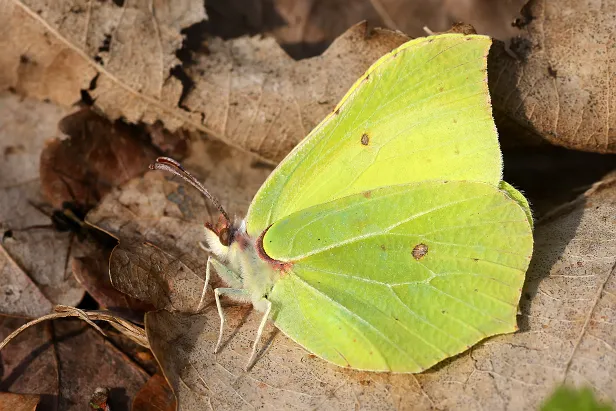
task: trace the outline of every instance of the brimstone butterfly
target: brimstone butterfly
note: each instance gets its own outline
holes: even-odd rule
[[[353,86],[334,110],[281,162],[258,191],[245,219],[234,224],[219,203],[175,161],[160,157],[152,168],[175,172],[199,188],[223,213],[216,227],[206,224],[206,240],[214,256],[207,261],[206,280],[208,284],[212,266],[229,287],[214,290],[221,321],[216,353],[222,342],[224,319],[220,295],[250,303],[264,313],[247,367],[255,360],[259,340],[268,319],[293,340],[321,358],[341,366],[373,371],[419,372],[465,350],[488,336],[516,331],[517,306],[532,251],[532,219],[526,199],[512,187],[502,181],[502,161],[488,93],[486,64],[490,38],[476,35],[444,34],[410,41],[378,60]]]

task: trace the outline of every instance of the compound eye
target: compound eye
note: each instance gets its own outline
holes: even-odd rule
[[[222,245],[227,246],[229,246],[231,237],[229,229],[225,227],[221,229],[219,235],[219,239]]]

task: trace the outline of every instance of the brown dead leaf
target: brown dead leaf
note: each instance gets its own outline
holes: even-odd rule
[[[572,0],[556,2],[531,0],[525,8],[520,36],[512,42],[511,49],[519,58],[514,58],[502,50],[494,49],[489,63],[490,83],[494,106],[523,128],[538,134],[552,143],[580,150],[616,154],[616,95],[613,91],[616,87],[615,65],[616,61],[616,41],[613,35],[616,10],[616,2],[583,3]]]
[[[0,0],[0,25],[2,29],[0,36],[0,49],[4,50],[0,55],[0,90],[12,89],[23,95],[29,96],[42,100],[47,99],[65,106],[69,106],[81,100],[80,90],[87,90],[92,79],[96,74],[96,70],[74,50],[64,38],[53,35],[46,27],[44,19],[51,14],[55,14],[56,19],[61,19],[65,8],[70,9],[70,5],[65,3],[53,12],[39,5],[34,5],[34,9],[19,1],[9,0]],[[73,36],[81,41],[86,31],[74,25],[72,21],[64,21],[65,30],[73,31]]]
[[[0,353],[1,360],[0,377],[0,391],[41,395],[41,409],[57,410],[57,397],[59,385],[59,369],[52,342],[53,336],[53,330],[49,322],[35,327],[30,328],[17,337],[15,341],[4,348]],[[25,320],[8,317],[0,317],[0,338],[4,339],[13,331],[24,324]]]
[[[150,135],[153,145],[157,147],[167,156],[180,160],[184,158],[188,154],[189,148],[189,142],[191,138],[191,133],[183,129],[179,129],[174,132],[171,132],[165,129],[163,124],[159,120],[152,125],[147,125],[146,128]]]
[[[32,205],[42,201],[40,194],[40,182],[38,177],[39,157],[46,140],[56,133],[56,124],[65,114],[64,110],[47,103],[37,102],[32,99],[23,99],[10,93],[0,93],[0,106],[2,110],[0,133],[0,151],[4,159],[0,163],[0,228],[3,234],[2,246],[15,262],[34,282],[51,303],[73,305],[78,303],[82,298],[84,291],[74,279],[67,264],[69,255],[70,233],[53,231],[49,217]],[[49,228],[26,229],[33,226],[49,226]],[[78,247],[72,247],[75,253]],[[40,304],[33,300],[35,306]]]
[[[132,411],[176,411],[176,401],[174,393],[165,379],[161,374],[154,374],[140,390],[135,397],[133,401]]]
[[[36,411],[38,405],[40,401],[40,395],[22,394],[17,394],[0,392],[0,411]]]
[[[207,24],[207,33],[226,39],[266,32],[271,33],[286,51],[297,60],[321,54],[336,38],[353,25],[364,20],[372,27],[383,27],[402,31],[408,35],[416,37],[425,35],[424,26],[436,32],[447,31],[452,24],[460,21],[472,24],[479,32],[504,40],[516,34],[517,30],[511,26],[525,0],[496,1],[490,0],[433,0],[418,2],[403,0],[331,0],[325,1],[303,0],[211,0],[206,3],[210,18]]]
[[[150,349],[145,347],[142,345],[135,342],[131,337],[127,336],[124,330],[120,331],[118,329],[110,327],[106,327],[105,332],[108,339],[117,347],[134,361],[150,375],[152,375],[159,372],[159,367]],[[141,320],[143,321],[143,316]]]
[[[44,315],[52,311],[53,307],[52,303],[45,297],[37,286],[6,252],[0,244],[0,314],[33,318]]]
[[[159,308],[166,308],[184,311],[193,311],[197,309],[201,296],[206,261],[199,258],[205,255],[194,239],[198,238],[203,229],[201,221],[205,221],[207,209],[198,193],[192,197],[198,205],[195,209],[200,213],[196,216],[199,220],[190,222],[194,215],[184,187],[169,181],[159,172],[150,172],[142,178],[135,179],[111,192],[87,217],[89,222],[100,227],[118,238],[119,244],[114,251],[110,263],[111,282],[116,289],[137,299],[151,304]],[[176,199],[184,208],[180,208],[172,199]]]
[[[87,107],[63,118],[59,123],[57,128],[69,138],[50,140],[41,154],[40,165],[40,175],[43,195],[54,208],[59,209],[67,202],[76,203],[86,208],[96,203],[113,187],[143,173],[149,164],[156,158],[157,154],[153,147],[145,141],[145,135],[135,136],[135,130],[119,122],[112,123]]]
[[[8,15],[13,15],[12,25],[18,22],[24,35],[30,30],[30,39],[46,35],[53,44],[44,50],[56,48],[86,61],[99,74],[88,89],[97,107],[111,119],[122,117],[131,122],[158,123],[173,131],[181,126],[200,130],[229,144],[254,153],[271,162],[278,162],[329,112],[352,84],[376,59],[407,40],[405,36],[385,30],[369,31],[366,24],[358,24],[336,39],[321,56],[296,62],[281,49],[273,38],[244,37],[226,41],[215,38],[207,43],[207,53],[194,53],[183,73],[184,88],[169,72],[178,62],[172,54],[181,44],[179,29],[203,19],[204,15],[194,14],[192,21],[186,17],[194,11],[196,0],[185,0],[180,4],[174,4],[174,13],[182,14],[183,18],[176,21],[166,14],[169,10],[155,10],[155,19],[140,5],[126,2],[120,7],[110,3],[91,4],[86,10],[76,9],[57,10],[49,4],[35,5],[35,1],[2,0],[7,4]],[[374,1],[352,2],[350,7],[322,2],[315,6],[308,2],[278,4],[281,13],[294,23],[287,28],[303,38],[306,27],[335,24],[336,30],[326,29],[325,44],[329,44],[353,19],[367,13],[374,15],[413,16],[422,21],[421,8],[400,2]],[[43,57],[30,56],[26,63],[16,63],[8,66],[48,67],[45,63],[31,64]],[[426,15],[444,16],[442,0],[439,7],[426,8]],[[455,13],[473,16],[472,7],[451,6]],[[161,32],[168,36],[160,40],[150,32],[157,26],[153,22],[159,22]],[[46,87],[54,87],[55,83],[41,75]],[[17,52],[13,55],[11,62],[19,60]],[[489,6],[482,5],[480,10],[492,10]],[[141,42],[134,44],[127,40],[134,38]],[[312,22],[303,25],[298,19]],[[88,88],[82,84],[74,89]],[[167,23],[169,30],[162,30]]]
[[[11,87],[22,93],[66,105],[73,104],[81,99],[80,91],[96,87],[90,94],[111,118],[125,117],[128,121],[137,122],[142,119],[153,123],[161,109],[176,110],[182,90],[182,83],[170,74],[171,69],[180,63],[174,54],[182,45],[180,30],[206,18],[202,0],[142,2],[91,2],[79,4],[69,2],[61,3],[38,0],[0,0],[0,24],[3,29],[0,39],[0,47],[5,50],[0,61],[0,89]]]
[[[144,303],[129,296],[119,291],[112,286],[109,276],[109,259],[111,252],[110,251],[97,253],[84,257],[74,258],[72,264],[72,271],[78,281],[99,304],[99,305],[112,311],[120,313],[136,321],[141,321],[145,312],[155,309],[151,304]]]
[[[134,179],[112,191],[87,217],[88,222],[101,228],[117,237],[121,241],[113,252],[110,262],[111,282],[115,288],[135,298],[152,304],[158,308],[188,312],[193,312],[199,308],[202,301],[207,255],[199,246],[199,242],[204,240],[203,223],[217,220],[218,213],[196,190],[176,182],[162,172],[148,172],[143,178]],[[194,142],[193,149],[194,155],[186,159],[185,166],[201,179],[212,194],[219,198],[230,215],[243,216],[252,198],[271,170],[258,166],[250,156],[215,141]]]
[[[196,0],[186,0],[170,9],[159,5],[154,14],[140,5],[126,2],[121,7],[109,2],[64,9],[34,1],[3,0],[6,31],[12,46],[4,58],[6,85],[40,97],[66,93],[71,87],[67,82],[79,82],[75,90],[88,88],[98,107],[111,119],[122,117],[131,122],[160,123],[172,131],[182,126],[200,130],[276,163],[326,115],[356,78],[377,58],[407,39],[384,30],[368,33],[364,24],[353,27],[334,42],[322,56],[297,62],[288,57],[272,39],[245,37],[227,41],[213,38],[208,44],[208,53],[196,53],[183,73],[184,87],[169,71],[179,63],[173,54],[182,45],[179,30],[205,18],[201,7]],[[490,75],[496,112],[554,143],[587,151],[614,152],[614,97],[610,63],[615,59],[610,32],[613,10],[601,10],[581,4],[569,7],[560,3],[548,4],[533,0],[527,10],[529,22],[511,48],[522,60],[514,59],[502,50],[492,53]],[[504,26],[522,0],[501,5],[485,0],[462,2],[435,0],[429,7],[396,0],[353,2],[348,10],[327,2],[279,3],[277,7],[281,17],[292,22],[282,37],[305,39],[312,29],[323,32],[324,44],[328,44],[342,29],[340,16],[348,17],[378,14],[382,20],[397,28],[416,27],[436,15],[433,30],[445,29],[451,21],[466,19],[483,33]],[[55,66],[71,59],[80,61],[66,71]],[[17,45],[35,43],[25,54]],[[82,75],[89,70],[91,83],[86,86]],[[36,36],[51,43],[41,48]],[[70,74],[72,69],[81,66],[79,73]],[[336,29],[329,29],[330,21],[335,23]]]
[[[425,35],[424,26],[435,32],[447,31],[452,24],[459,22],[469,23],[474,26],[478,33],[485,34],[501,39],[506,39],[514,34],[510,24],[519,13],[519,10],[525,2],[524,0],[495,1],[491,0],[434,0],[418,2],[403,0],[369,0],[387,28],[399,30],[412,36],[417,37]]]
[[[113,124],[86,108],[59,120],[63,111],[52,105],[22,99],[6,92],[1,103],[5,107],[0,148],[4,151],[5,162],[0,165],[0,224],[3,231],[3,246],[18,266],[29,275],[52,304],[75,305],[83,298],[84,290],[72,276],[70,258],[101,252],[109,241],[107,235],[83,223],[84,212],[114,186],[144,172],[157,154],[152,147],[134,136],[135,131],[120,123]],[[45,144],[46,140],[55,135],[58,121],[60,129],[71,137]],[[41,189],[50,205],[44,206],[39,193]],[[82,277],[91,287],[95,284]]]
[[[216,409],[351,409],[476,410],[535,409],[559,384],[591,385],[601,398],[616,400],[616,332],[614,325],[616,279],[616,174],[589,190],[583,197],[536,226],[536,250],[527,278],[521,303],[520,329],[517,333],[490,338],[466,352],[417,375],[356,372],[331,365],[310,354],[268,324],[264,336],[264,347],[254,368],[248,373],[244,369],[261,316],[248,307],[225,307],[228,324],[225,333],[224,346],[219,354],[213,354],[219,323],[215,305],[211,304],[200,314],[171,313],[164,310],[146,314],[146,329],[151,347],[176,393],[180,410],[202,409],[208,407]]]
[[[59,320],[52,323],[45,323],[27,329],[2,350],[0,390],[41,395],[41,410],[71,410],[80,411],[87,409],[89,399],[97,387],[110,387],[110,404],[113,410],[129,410],[131,400],[138,390],[148,380],[148,375],[89,326],[81,321],[69,320]],[[0,317],[0,339],[4,339],[8,334],[22,324],[23,320]]]

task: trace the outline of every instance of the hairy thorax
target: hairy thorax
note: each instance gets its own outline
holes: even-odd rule
[[[253,306],[260,311],[265,311],[265,302],[274,285],[284,274],[286,264],[275,261],[268,257],[262,247],[262,235],[255,239],[247,234],[245,222],[242,220],[239,224],[235,224],[231,227],[224,227],[216,229],[210,226],[206,227],[206,238],[208,245],[219,261],[236,274],[237,278],[229,278],[223,273],[218,273],[222,280],[230,286],[247,290],[250,294]],[[230,231],[229,245],[224,245],[221,241],[221,232],[226,229]]]

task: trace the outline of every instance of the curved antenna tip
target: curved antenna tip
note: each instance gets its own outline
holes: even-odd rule
[[[210,200],[221,213],[230,227],[231,223],[230,218],[218,200],[213,196],[209,192],[204,186],[177,161],[168,157],[158,157],[155,162],[149,165],[149,169],[166,171],[180,177],[198,190],[203,195]]]

